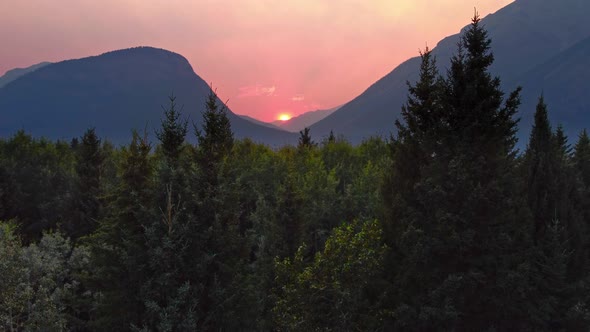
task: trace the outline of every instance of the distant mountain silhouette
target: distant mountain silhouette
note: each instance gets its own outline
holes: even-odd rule
[[[496,60],[491,69],[494,75],[500,76],[505,93],[519,85],[523,87],[522,104],[520,108],[521,123],[519,135],[522,144],[528,136],[537,99],[543,92],[554,124],[563,123],[570,137],[575,136],[584,127],[590,127],[590,100],[586,95],[590,87],[590,52],[588,48],[590,33],[590,21],[586,18],[590,10],[590,1],[586,0],[519,0],[484,18],[482,22],[492,39],[492,50]],[[419,57],[414,57],[401,64],[391,72],[376,82],[360,95],[344,105],[340,109],[311,127],[311,132],[319,136],[326,135],[331,130],[356,142],[373,135],[388,136],[394,129],[394,122],[407,98],[407,81],[416,82],[420,61]],[[442,75],[446,72],[450,58],[456,50],[459,34],[441,40],[433,51]]]
[[[28,73],[47,65],[51,63],[49,62],[42,62],[37,64],[30,66],[26,68],[17,68],[7,71],[4,75],[0,77],[0,88],[20,77]]]
[[[297,133],[307,127],[309,127],[336,111],[340,106],[325,110],[310,111],[297,116],[285,121],[278,120],[271,123],[280,128],[288,131]]]
[[[278,126],[274,125],[274,123],[270,123],[261,121],[249,116],[245,115],[237,115],[244,119],[253,123],[263,126],[275,129],[282,129]]]
[[[169,94],[176,96],[177,105],[182,108],[183,115],[195,124],[200,125],[206,97],[209,92],[209,85],[195,73],[187,60],[180,55],[166,50],[147,47],[140,47],[110,52],[96,56],[50,64],[24,75],[0,89],[0,136],[12,135],[17,129],[22,129],[36,136],[43,136],[54,139],[69,139],[83,134],[86,128],[95,127],[99,135],[117,143],[125,143],[129,141],[132,129],[149,129],[151,141],[155,141],[154,129],[159,128],[163,114],[162,106],[167,107]],[[253,123],[229,112],[229,116],[235,136],[239,138],[249,137],[256,141],[274,145],[296,142],[297,135]],[[188,138],[194,141],[194,134],[190,133]]]

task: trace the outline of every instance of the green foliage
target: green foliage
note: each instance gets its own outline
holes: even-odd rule
[[[211,89],[207,100],[205,104],[206,109],[203,115],[203,127],[202,131],[197,128],[195,130],[198,140],[198,159],[201,166],[206,172],[213,172],[212,168],[219,164],[231,151],[233,144],[233,133],[231,129],[231,124],[227,115],[227,108],[223,105],[218,105],[218,98],[215,92]]]
[[[317,253],[310,264],[305,263],[304,255],[307,250],[303,245],[292,259],[277,260],[275,264],[277,272],[275,293],[278,299],[273,311],[279,329],[289,331],[302,330],[315,331],[370,330],[378,328],[382,323],[376,304],[378,299],[371,296],[372,281],[379,274],[387,248],[382,242],[382,229],[377,221],[363,222],[355,222],[335,228],[326,242],[324,250]]]
[[[65,226],[65,230],[72,238],[77,239],[83,236],[91,234],[96,229],[101,209],[101,203],[100,199],[102,194],[101,181],[103,170],[103,165],[106,157],[101,145],[101,141],[96,134],[94,128],[90,128],[84,134],[76,150],[76,168],[77,180],[75,194],[73,198],[73,215]]]
[[[22,131],[0,142],[0,220],[15,220],[0,224],[0,330],[195,331],[359,330],[394,331],[546,331],[550,330],[587,331],[590,317],[590,138],[582,132],[572,154],[562,127],[552,131],[543,99],[539,103],[527,150],[520,156],[514,148],[519,89],[504,97],[499,80],[488,71],[493,62],[490,41],[477,16],[464,34],[446,75],[441,76],[431,51],[423,52],[418,82],[408,84],[409,96],[390,141],[372,137],[355,146],[332,134],[318,145],[311,138],[309,129],[302,130],[299,145],[272,149],[247,139],[234,140],[228,113],[212,89],[206,102],[202,128],[195,128],[198,145],[186,143],[187,122],[182,120],[172,96],[153,149],[146,136],[134,133],[130,145],[119,147],[101,141],[92,128],[69,144],[33,138]],[[54,230],[60,227],[73,237],[74,244]]]
[[[177,160],[181,152],[181,148],[185,140],[187,130],[188,122],[180,120],[181,113],[176,110],[176,99],[173,95],[168,97],[170,102],[168,109],[164,109],[164,118],[161,123],[161,130],[156,131],[156,135],[161,144],[162,150],[165,157],[170,161]]]
[[[77,294],[80,288],[80,280],[78,276],[88,270],[90,261],[87,249],[83,247],[73,248],[69,240],[65,239],[58,233],[44,234],[39,243],[23,247],[15,233],[15,225],[11,223],[0,223],[0,274],[4,278],[0,288],[0,329],[10,331],[17,330],[36,331],[40,330],[49,331],[60,331],[79,328],[74,309],[82,297],[88,297],[88,294]]]
[[[519,90],[514,91],[504,102],[499,79],[492,77],[488,70],[493,61],[488,36],[476,15],[461,39],[457,53],[451,60],[451,67],[445,78],[437,78],[435,63],[428,51],[423,54],[419,81],[410,88],[410,96],[403,112],[404,123],[398,123],[398,137],[392,141],[393,162],[383,190],[386,207],[386,238],[393,251],[387,266],[391,285],[389,305],[394,312],[390,328],[402,330],[477,330],[514,328],[513,322],[521,321],[526,315],[510,293],[509,287],[521,287],[514,283],[517,267],[526,261],[523,249],[527,244],[526,215],[518,196],[514,180],[515,163],[513,151],[516,126],[515,116]]]
[[[17,219],[19,226],[19,231],[25,242],[37,240],[41,237],[43,230],[54,229],[58,223],[62,223],[71,217],[71,208],[70,204],[74,182],[73,171],[75,157],[68,145],[62,142],[50,142],[44,139],[35,139],[19,130],[12,138],[0,141],[0,220]]]
[[[154,166],[150,155],[151,147],[147,140],[147,134],[141,137],[134,130],[131,145],[122,149],[118,175],[119,185],[110,196],[111,200],[96,232],[88,240],[92,254],[92,259],[96,266],[96,272],[87,281],[91,288],[100,291],[101,295],[97,310],[97,318],[93,323],[93,328],[101,330],[127,330],[130,325],[139,324],[143,309],[143,304],[139,298],[140,290],[139,286],[145,281],[145,256],[144,227],[153,216],[151,207],[153,196],[153,182]],[[122,312],[121,308],[128,308]]]

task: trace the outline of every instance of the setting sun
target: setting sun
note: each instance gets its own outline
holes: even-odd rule
[[[282,121],[287,121],[291,119],[291,116],[288,114],[280,114],[278,117],[279,120]]]

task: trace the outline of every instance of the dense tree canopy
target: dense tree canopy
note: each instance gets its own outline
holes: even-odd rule
[[[571,148],[561,126],[549,123],[550,106],[540,98],[528,144],[522,153],[515,149],[520,88],[504,95],[499,78],[492,76],[492,43],[476,15],[462,38],[446,72],[440,73],[431,50],[424,50],[418,80],[408,84],[408,99],[389,139],[371,138],[356,146],[333,134],[316,144],[307,128],[302,131],[298,145],[273,148],[247,140],[235,140],[227,112],[212,89],[204,105],[202,127],[195,127],[193,140],[172,96],[152,143],[148,132],[135,132],[129,145],[114,147],[93,129],[68,143],[35,138],[21,131],[0,140],[0,330],[19,331],[459,331],[587,331],[590,322],[590,139],[584,130]]]

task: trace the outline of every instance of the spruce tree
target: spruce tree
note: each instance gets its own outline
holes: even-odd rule
[[[161,147],[164,155],[168,160],[169,162],[178,160],[187,132],[188,121],[180,119],[181,113],[176,110],[176,98],[172,95],[168,97],[170,102],[168,109],[164,109],[164,118],[161,123],[161,129],[156,131],[156,136],[161,143]]]
[[[139,295],[141,291],[140,286],[145,282],[147,258],[145,254],[144,228],[154,217],[152,208],[154,183],[153,182],[154,169],[150,153],[151,147],[146,134],[142,137],[134,130],[131,144],[120,151],[122,159],[119,168],[120,183],[113,194],[98,228],[89,241],[91,245],[93,262],[97,267],[97,273],[91,277],[90,283],[101,293],[96,320],[93,324],[94,328],[100,330],[128,330],[130,326],[140,324],[144,310],[144,306]]]
[[[406,108],[405,123],[394,146],[394,163],[414,163],[414,170],[407,166],[408,179],[404,180],[397,165],[392,171],[391,177],[399,176],[403,187],[385,204],[390,204],[386,228],[394,253],[390,259],[392,287],[390,298],[394,311],[394,327],[405,330],[428,330],[437,329],[458,331],[518,328],[515,324],[526,315],[520,305],[516,305],[512,292],[512,274],[523,260],[521,246],[526,245],[526,216],[516,195],[514,150],[516,125],[515,115],[519,104],[519,88],[505,99],[500,87],[500,80],[489,73],[489,68],[493,61],[489,39],[476,14],[471,24],[462,37],[457,54],[453,58],[446,78],[440,85],[427,82],[434,81],[433,65],[423,61],[419,86],[425,86],[423,95],[411,90],[411,98]],[[399,261],[404,262],[398,268],[394,267]],[[392,193],[394,187],[384,189]]]
[[[194,182],[199,185],[194,190],[198,202],[194,208],[195,222],[190,227],[194,227],[191,251],[199,254],[194,257],[195,272],[198,277],[201,288],[198,295],[199,328],[205,330],[234,330],[247,323],[247,318],[240,316],[241,312],[236,309],[242,306],[247,297],[243,292],[242,280],[244,280],[244,263],[247,257],[243,238],[240,233],[239,202],[235,202],[236,194],[235,184],[227,179],[226,166],[233,149],[234,141],[231,125],[226,107],[220,103],[216,92],[211,88],[203,114],[202,129],[195,127],[197,139],[196,156],[197,173]]]
[[[574,149],[573,161],[579,177],[584,187],[586,188],[590,187],[590,139],[585,128],[580,134],[577,142]]]
[[[298,147],[299,149],[306,148],[310,148],[316,146],[316,144],[312,139],[310,133],[310,129],[306,127],[304,130],[300,131],[300,136],[298,142]]]
[[[533,238],[536,242],[544,237],[544,231],[555,218],[554,214],[556,207],[556,183],[555,179],[558,169],[558,163],[556,151],[556,142],[548,119],[547,108],[542,95],[539,99],[534,117],[534,123],[531,132],[527,149],[525,153],[525,161],[528,204],[533,217],[534,229]]]
[[[73,198],[74,200],[74,212],[73,219],[66,226],[67,234],[75,239],[92,233],[98,225],[98,220],[101,207],[101,174],[103,163],[105,159],[101,145],[101,141],[97,135],[94,128],[90,128],[84,134],[76,151],[76,166],[77,182],[76,193]]]
[[[192,244],[192,233],[191,225],[194,221],[191,209],[193,195],[190,189],[190,180],[191,168],[188,156],[188,147],[184,144],[187,130],[187,122],[180,119],[180,113],[176,112],[175,98],[170,96],[170,106],[165,112],[165,116],[160,130],[155,133],[160,142],[160,150],[163,156],[157,162],[154,200],[152,204],[153,216],[144,227],[144,238],[146,259],[144,281],[141,287],[140,298],[144,305],[144,310],[140,321],[135,327],[140,330],[158,330],[162,331],[195,330],[199,319],[197,311],[197,294],[200,286],[198,278],[191,272],[194,268],[192,259],[195,254],[189,250]]]
[[[203,119],[203,126],[202,130],[195,127],[195,130],[198,141],[197,160],[201,169],[205,174],[208,184],[213,185],[217,182],[217,178],[222,160],[229,155],[233,146],[233,134],[230,121],[227,115],[227,110],[225,106],[218,104],[218,98],[216,92],[211,88],[209,95],[205,104],[205,111],[202,115]]]

